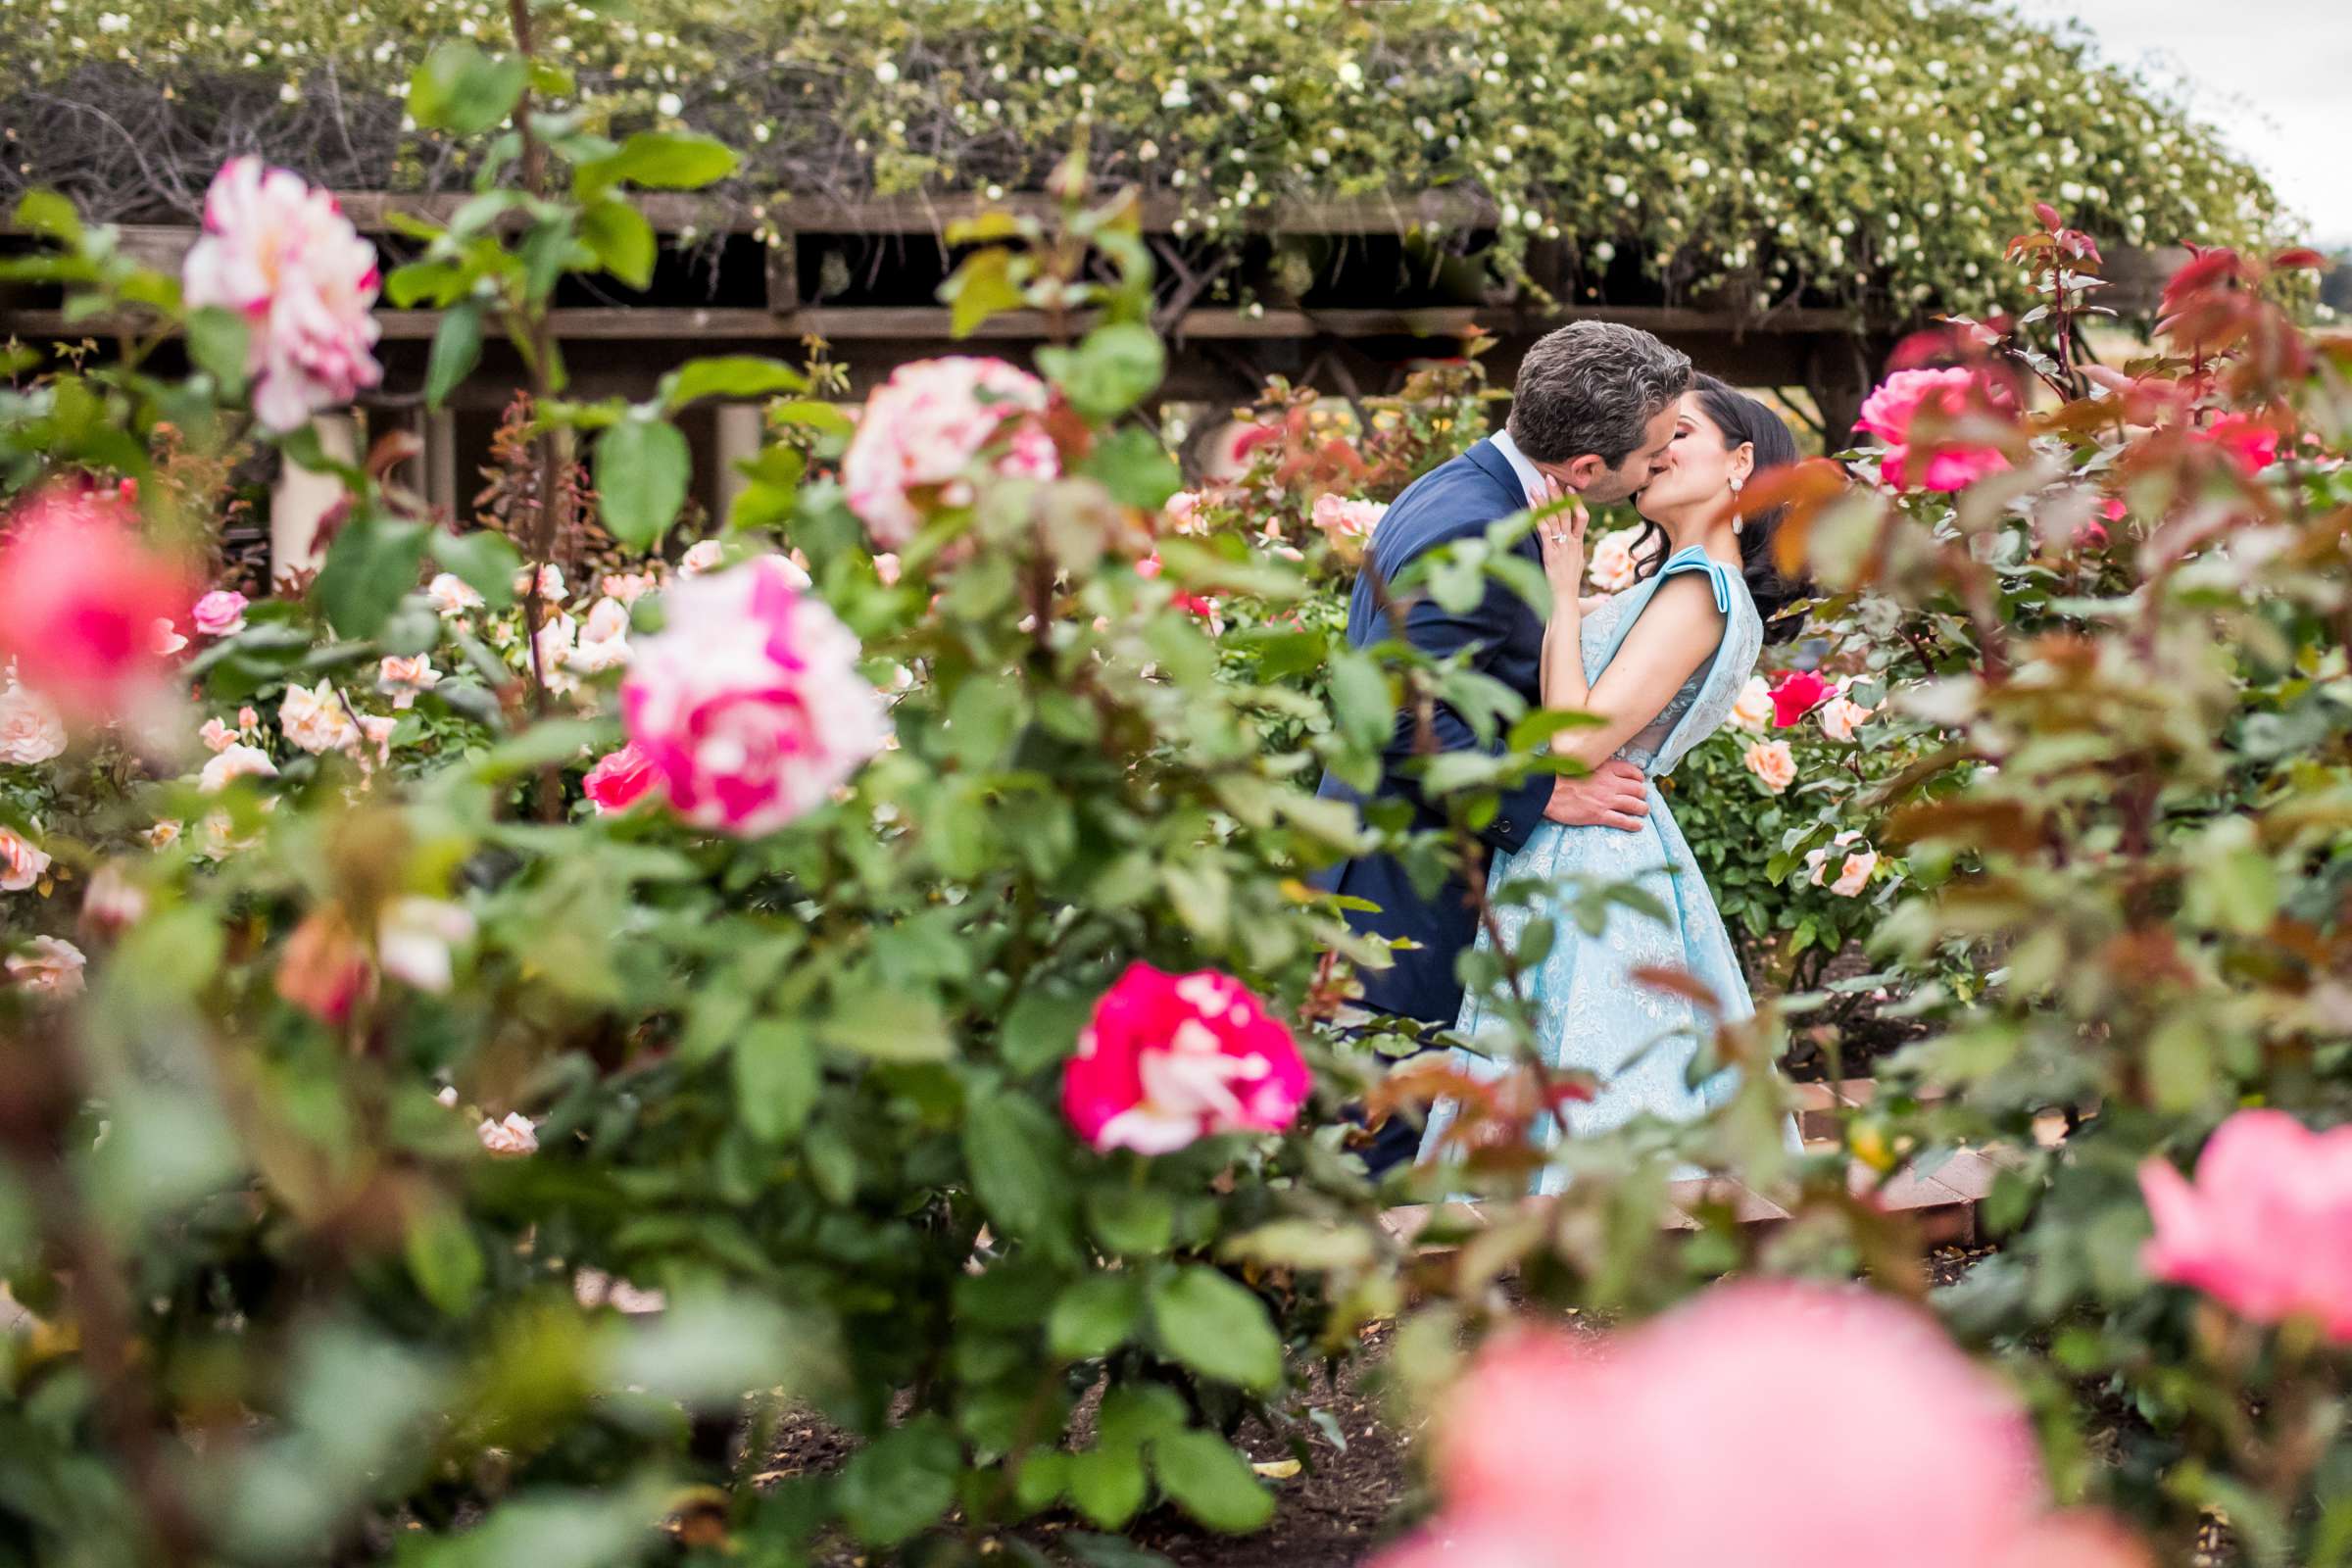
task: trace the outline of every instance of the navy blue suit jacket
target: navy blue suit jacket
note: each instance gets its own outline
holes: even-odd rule
[[[1392,969],[1362,974],[1367,1007],[1449,1027],[1457,1018],[1462,996],[1455,958],[1475,938],[1476,919],[1464,881],[1451,876],[1432,900],[1419,895],[1395,858],[1376,855],[1351,859],[1317,878],[1324,888],[1379,905],[1378,912],[1350,912],[1347,917],[1355,930],[1421,944],[1396,953]],[[1398,496],[1377,526],[1351,597],[1348,628],[1349,646],[1361,649],[1391,638],[1395,631],[1374,591],[1425,551],[1481,534],[1495,520],[1525,509],[1526,499],[1512,466],[1491,442],[1482,440],[1469,451],[1423,475]],[[1490,577],[1482,601],[1468,613],[1454,614],[1424,592],[1413,600],[1403,617],[1403,636],[1412,646],[1440,659],[1471,647],[1476,667],[1519,693],[1533,709],[1539,705],[1544,620],[1516,592]],[[1555,779],[1539,772],[1503,796],[1496,815],[1481,835],[1492,852],[1516,852],[1538,825]],[[1418,825],[1442,827],[1446,818],[1425,801],[1399,767],[1414,755],[1414,723],[1401,711],[1384,755],[1384,772],[1375,794],[1412,802]],[[1479,748],[1477,738],[1461,715],[1441,706],[1434,722],[1439,746],[1448,751]],[[1361,794],[1327,772],[1317,794],[1361,803]],[[1532,535],[1518,546],[1529,558],[1541,561]]]

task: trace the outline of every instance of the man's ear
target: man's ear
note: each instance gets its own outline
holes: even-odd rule
[[[1580,493],[1607,471],[1607,465],[1595,454],[1588,454],[1577,457],[1561,466],[1563,478],[1570,489]]]

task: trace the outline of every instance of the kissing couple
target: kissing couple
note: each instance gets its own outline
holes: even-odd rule
[[[1797,461],[1788,426],[1765,405],[1691,368],[1689,358],[1637,327],[1585,319],[1545,334],[1524,357],[1505,428],[1411,483],[1375,527],[1349,605],[1348,641],[1359,650],[1397,635],[1436,660],[1459,655],[1534,708],[1591,713],[1599,723],[1557,731],[1548,746],[1578,769],[1535,773],[1508,791],[1479,835],[1490,859],[1489,888],[1533,880],[1544,889],[1532,906],[1496,906],[1501,937],[1514,946],[1532,919],[1549,919],[1556,934],[1547,954],[1523,977],[1539,1012],[1538,1045],[1549,1065],[1592,1072],[1597,1095],[1545,1120],[1544,1137],[1598,1134],[1642,1116],[1688,1122],[1730,1097],[1738,1082],[1729,1068],[1691,1085],[1690,1064],[1717,1018],[1690,998],[1640,984],[1634,971],[1658,967],[1686,972],[1713,993],[1727,1020],[1753,1013],[1741,966],[1688,843],[1653,784],[1729,715],[1766,642],[1793,637],[1802,617],[1782,613],[1807,592],[1776,571],[1771,544],[1781,508],[1749,515],[1740,495],[1760,474]],[[1477,1038],[1490,1010],[1456,973],[1464,950],[1489,943],[1461,873],[1424,897],[1396,858],[1373,853],[1325,871],[1321,886],[1374,906],[1348,914],[1356,932],[1405,942],[1389,967],[1360,974],[1364,1008]],[[1540,561],[1550,592],[1547,616],[1494,575],[1476,605],[1457,612],[1425,594],[1398,602],[1388,584],[1424,553],[1482,535],[1498,518],[1552,508],[1516,549]],[[1641,518],[1635,583],[1618,593],[1585,597],[1588,504],[1630,501]],[[1411,767],[1421,740],[1415,715],[1399,712],[1374,795],[1409,803],[1418,828],[1444,827],[1446,816],[1422,796]],[[1375,1176],[1437,1143],[1454,1108],[1439,1104],[1424,1131],[1394,1115],[1371,1137],[1365,1158]],[[1588,934],[1566,908],[1584,888],[1615,884],[1642,889],[1667,918],[1613,901],[1599,934]],[[1460,713],[1441,704],[1433,723],[1439,750],[1493,752]],[[1361,804],[1365,796],[1327,772],[1317,793]],[[1492,1076],[1508,1063],[1463,1049],[1463,1069]],[[1538,1190],[1556,1191],[1560,1172],[1550,1170]]]

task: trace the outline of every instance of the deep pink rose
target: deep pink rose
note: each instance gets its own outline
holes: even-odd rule
[[[232,590],[213,590],[195,601],[191,613],[194,628],[204,636],[217,638],[233,635],[245,628],[244,613],[249,604],[247,597]]]
[[[2278,430],[2247,415],[2232,413],[2218,419],[2199,433],[2200,439],[2224,452],[2243,474],[2250,478],[2277,461],[2281,438]]]
[[[864,522],[877,547],[899,551],[915,537],[930,507],[966,505],[973,498],[969,481],[978,460],[989,454],[988,469],[1002,475],[1049,478],[1058,473],[1058,459],[1051,438],[1036,417],[1049,404],[1044,381],[1001,360],[975,357],[951,357],[903,365],[871,395],[842,461],[842,480],[850,508]]]
[[[822,603],[795,588],[801,573],[780,556],[760,556],[737,566],[682,579],[663,592],[666,629],[635,643],[632,667],[620,690],[627,733],[680,816],[696,825],[747,836],[774,831],[821,803],[886,743],[889,726],[879,695],[858,669],[858,642]]]
[[[1775,728],[1785,728],[1793,726],[1835,693],[1835,687],[1818,673],[1811,671],[1791,671],[1785,674],[1771,689]]]
[[[18,508],[0,544],[0,658],[14,658],[22,682],[53,699],[70,714],[117,715],[159,687],[167,663],[157,642],[157,622],[168,624],[187,602],[188,580],[174,564],[143,544],[117,493],[63,480],[35,492]]]
[[[1924,1312],[1858,1288],[1757,1280],[1721,1286],[1652,1323],[1604,1338],[1528,1327],[1487,1347],[1439,1411],[1434,1458],[1444,1508],[1431,1530],[1376,1568],[1414,1568],[1450,1561],[1487,1568],[1486,1559],[1432,1550],[1446,1536],[1491,1544],[1503,1568],[1528,1560],[1549,1568],[2021,1568],[2045,1561],[2051,1542],[2092,1543],[2073,1516],[2046,1514],[2037,1453],[2023,1405],[2002,1382],[1959,1351]],[[1800,1454],[1806,1474],[1838,1478],[1835,1509],[1769,1460],[1773,1454]],[[2135,1560],[2127,1542],[2115,1539],[2082,1565],[2114,1568]],[[1540,1556],[1518,1556],[1522,1542],[1544,1543]]]
[[[623,810],[655,787],[660,780],[645,754],[632,742],[601,758],[585,775],[584,790],[587,798],[600,812],[615,812]]]
[[[2156,1229],[2141,1257],[2154,1277],[2201,1290],[2248,1320],[2273,1324],[2294,1315],[2315,1318],[2337,1343],[2352,1343],[2352,1125],[2315,1134],[2282,1110],[2255,1109],[2233,1113],[2214,1134],[2199,1156],[2193,1185],[2164,1158],[2149,1158],[2138,1175]]]
[[[1136,961],[1100,1000],[1063,1075],[1064,1113],[1081,1137],[1099,1152],[1124,1147],[1149,1154],[1169,1152],[1214,1133],[1278,1130],[1289,1125],[1311,1087],[1308,1071],[1291,1034],[1239,981],[1211,969],[1177,976]]]
[[[183,295],[190,309],[217,305],[238,312],[248,326],[247,366],[256,416],[265,426],[281,432],[298,428],[318,410],[340,406],[382,377],[371,351],[380,330],[370,312],[379,291],[374,246],[361,236],[330,194],[311,187],[297,174],[246,155],[223,164],[207,192],[200,237],[183,264]]]
[[[1912,425],[1923,409],[1932,408],[1946,416],[1955,416],[1970,407],[1973,387],[1976,401],[2005,411],[2014,405],[2009,392],[1997,383],[1965,368],[1903,369],[1890,375],[1863,404],[1856,427],[1879,437],[1887,447],[1881,464],[1882,478],[1898,489],[1920,488],[1936,492],[1957,491],[2010,465],[1995,447],[1945,445],[1915,454],[1910,450]]]

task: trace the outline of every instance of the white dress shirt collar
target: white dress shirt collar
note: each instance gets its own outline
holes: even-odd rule
[[[1544,476],[1518,447],[1505,428],[1494,432],[1489,439],[1510,466],[1520,482],[1524,497],[1531,506],[1539,504],[1544,492]]]

